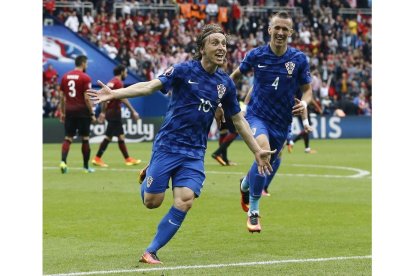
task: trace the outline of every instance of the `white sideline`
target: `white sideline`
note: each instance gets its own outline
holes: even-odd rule
[[[289,263],[296,263],[317,262],[336,261],[340,260],[363,259],[370,259],[373,257],[369,255],[365,256],[358,256],[338,257],[322,258],[302,259],[280,260],[253,262],[235,263],[221,264],[200,265],[186,266],[164,267],[141,268],[139,269],[123,269],[115,270],[99,271],[81,272],[77,272],[57,274],[47,274],[43,276],[71,276],[92,275],[96,275],[122,273],[143,272],[160,271],[175,270],[196,269],[232,267],[243,266],[263,265],[267,265]]]

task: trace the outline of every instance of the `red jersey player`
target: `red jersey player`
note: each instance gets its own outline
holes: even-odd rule
[[[102,104],[102,110],[97,121],[102,122],[106,119],[108,122],[104,140],[100,144],[98,151],[95,157],[92,161],[93,165],[104,167],[109,167],[101,158],[108,145],[112,141],[112,137],[115,136],[118,138],[118,145],[120,150],[123,155],[126,165],[138,165],[142,160],[137,160],[129,156],[125,143],[125,137],[122,124],[121,111],[121,104],[124,103],[125,105],[131,112],[133,120],[138,121],[139,115],[127,99],[115,99]],[[108,82],[107,86],[113,89],[123,88],[123,81],[127,76],[127,69],[122,65],[118,65],[113,69],[114,78]]]
[[[74,136],[77,134],[81,136],[82,142],[83,167],[85,173],[90,173],[95,171],[88,166],[90,155],[89,135],[91,122],[95,122],[96,120],[89,97],[85,93],[87,89],[91,88],[91,78],[85,73],[87,66],[87,56],[81,55],[75,58],[75,69],[66,73],[62,78],[61,83],[61,89],[62,93],[61,102],[61,122],[63,122],[65,127],[65,137],[62,144],[60,169],[63,174],[67,172],[67,156]]]

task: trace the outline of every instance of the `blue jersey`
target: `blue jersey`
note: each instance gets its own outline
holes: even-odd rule
[[[200,159],[204,159],[208,134],[217,107],[220,102],[228,114],[234,115],[240,112],[240,108],[236,95],[236,89],[234,83],[226,73],[219,68],[213,75],[204,70],[200,62],[194,60],[170,67],[164,74],[158,77],[163,84],[162,93],[166,93],[172,89],[172,96],[168,108],[164,122],[154,141],[153,151],[159,150],[174,153],[178,153]]]
[[[254,85],[250,100],[246,112],[247,116],[253,115],[262,119],[273,128],[285,130],[290,124],[292,120],[292,108],[294,104],[295,95],[300,86],[310,83],[312,79],[310,74],[309,67],[306,57],[302,52],[289,46],[283,56],[276,56],[271,50],[270,45],[265,45],[254,49],[247,53],[239,68],[243,74],[253,69],[254,71]]]

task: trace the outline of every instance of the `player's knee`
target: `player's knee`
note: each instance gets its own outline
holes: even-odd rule
[[[193,201],[192,197],[191,199],[181,199],[175,200],[175,202],[174,204],[176,208],[182,211],[186,212],[190,210],[192,206],[193,202]]]
[[[162,205],[160,204],[163,203],[158,201],[145,199],[144,200],[143,204],[149,209],[153,209],[158,208],[158,207]]]
[[[155,196],[151,194],[145,194],[144,197],[143,204],[149,209],[154,209],[160,207],[163,201],[164,196],[158,195]]]

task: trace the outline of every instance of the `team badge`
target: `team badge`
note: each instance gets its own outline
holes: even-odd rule
[[[295,67],[295,63],[294,63],[290,61],[290,62],[285,63],[285,66],[287,70],[289,75],[292,75],[293,73],[293,71]]]
[[[164,73],[166,76],[170,76],[173,72],[174,71],[174,67],[172,66],[169,67],[169,69],[168,67]]]
[[[218,85],[217,86],[218,97],[220,100],[223,96],[226,90],[226,87],[222,84],[220,84]]]
[[[147,179],[147,185],[146,185],[148,189],[150,187],[153,182],[153,177],[152,176],[148,176]]]

